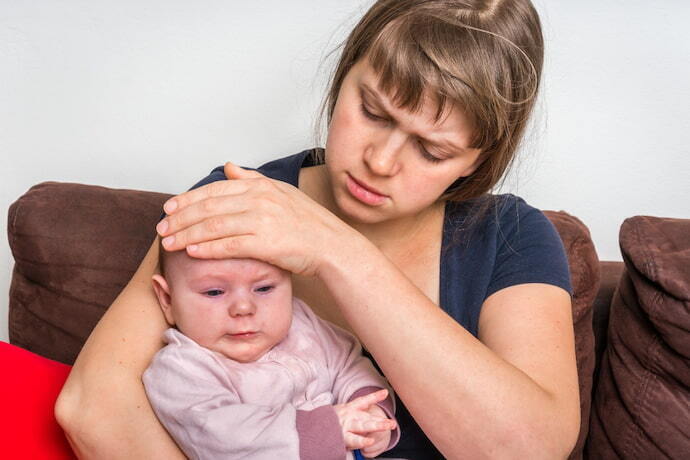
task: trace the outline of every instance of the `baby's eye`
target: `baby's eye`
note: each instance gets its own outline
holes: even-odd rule
[[[217,289],[212,289],[204,292],[204,295],[211,297],[214,297],[222,295],[224,292],[223,290]]]
[[[271,292],[269,291],[273,290],[274,286],[270,285],[266,286],[263,286],[256,289],[256,292],[262,293]]]

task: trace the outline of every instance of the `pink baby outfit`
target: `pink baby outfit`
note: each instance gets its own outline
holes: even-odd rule
[[[362,356],[360,343],[349,333],[317,317],[305,303],[295,298],[293,302],[293,318],[287,337],[255,362],[240,363],[199,345],[175,329],[165,331],[166,346],[157,353],[143,377],[147,395],[158,418],[188,457],[192,459],[336,459],[341,460],[352,454],[346,452],[339,423],[332,406],[382,388],[390,388],[368,359]],[[392,417],[392,397],[380,405]],[[399,433],[397,429],[392,434],[390,448],[398,441]]]

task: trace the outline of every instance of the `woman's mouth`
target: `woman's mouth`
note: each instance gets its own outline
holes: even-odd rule
[[[365,204],[372,206],[378,206],[384,203],[388,197],[374,190],[367,185],[354,179],[350,174],[347,174],[347,180],[346,184],[348,190],[352,196]]]

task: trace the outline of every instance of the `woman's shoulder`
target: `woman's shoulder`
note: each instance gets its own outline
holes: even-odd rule
[[[444,309],[473,334],[477,336],[479,314],[486,298],[504,288],[520,284],[539,283],[554,285],[572,293],[567,257],[559,234],[544,213],[514,194],[488,195],[472,203],[465,202],[449,204],[444,227],[444,234],[441,270],[441,303]]]
[[[298,153],[273,160],[266,163],[256,168],[248,167],[241,165],[243,168],[255,170],[272,179],[278,180],[289,183],[294,186],[298,186],[299,172],[301,168],[312,166],[319,164],[318,149],[308,149]],[[224,166],[220,165],[212,170],[208,175],[196,183],[191,189],[195,189],[216,181],[226,180],[224,172]]]
[[[548,219],[541,210],[529,204],[522,198],[513,194],[488,194],[478,198],[461,202],[448,202],[446,208],[446,216],[444,226],[445,233],[450,234],[462,233],[471,240],[476,241],[477,236],[482,235],[486,237],[490,235],[504,238],[511,235],[517,235],[523,231],[551,231],[553,227]]]
[[[529,204],[521,197],[511,194],[491,195],[489,206],[486,210],[479,227],[473,235],[473,243],[484,249],[483,254],[490,253],[494,261],[492,286],[489,293],[507,285],[531,282],[543,282],[559,286],[570,292],[569,272],[567,259],[562,241],[555,227],[541,210]]]
[[[309,149],[292,155],[273,160],[255,169],[267,177],[289,183],[294,186],[298,186],[299,173],[302,168],[313,166],[318,164],[317,149]]]

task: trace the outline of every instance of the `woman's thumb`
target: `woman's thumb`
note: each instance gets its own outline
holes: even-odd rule
[[[247,170],[240,167],[230,162],[226,162],[224,166],[224,173],[227,179],[247,179],[251,178],[262,177],[262,175],[256,171],[252,170]]]

